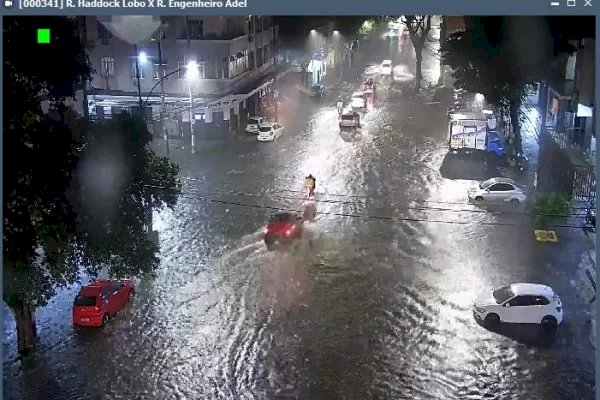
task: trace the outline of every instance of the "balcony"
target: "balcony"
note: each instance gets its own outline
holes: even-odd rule
[[[229,31],[218,34],[213,32],[209,33],[204,33],[196,35],[191,35],[189,40],[194,41],[204,40],[207,41],[229,41],[243,36],[248,34],[242,30],[232,30],[234,31]],[[188,38],[187,31],[183,30],[177,39],[179,41],[186,40],[187,42]]]

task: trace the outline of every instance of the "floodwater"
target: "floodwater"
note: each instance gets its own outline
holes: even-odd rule
[[[346,97],[359,85],[353,74],[319,105],[282,88],[284,100],[294,103],[294,115],[281,116],[287,132],[273,144],[241,139],[216,152],[202,151],[193,156],[186,150],[172,151],[182,167],[184,190],[176,210],[156,215],[155,227],[160,233],[162,263],[156,280],[139,282],[135,301],[103,330],[74,330],[70,324],[70,306],[76,287],[62,293],[38,313],[40,342],[38,352],[23,369],[15,357],[14,322],[4,310],[4,399],[423,399],[545,399],[593,399],[594,389],[594,352],[587,339],[586,304],[568,283],[581,251],[580,239],[561,242],[561,251],[547,251],[534,242],[520,209],[484,209],[466,203],[466,189],[476,181],[455,176],[447,178],[445,107],[405,93],[413,69],[411,50],[380,39],[363,46],[360,72],[370,74],[381,60],[391,55],[397,64],[394,83],[380,81],[378,106],[363,119],[363,131],[355,136],[340,135],[337,128],[336,93]],[[564,300],[566,317],[554,338],[543,337],[535,327],[510,326],[495,334],[478,325],[471,315],[472,299],[483,290],[519,281],[551,284]],[[311,172],[317,179],[318,220],[306,228],[309,235],[287,251],[267,252],[259,234],[274,209],[295,209],[302,201],[303,177]],[[481,164],[461,161],[451,167],[454,175],[469,175]],[[425,77],[432,79],[438,69],[435,57],[425,56]]]

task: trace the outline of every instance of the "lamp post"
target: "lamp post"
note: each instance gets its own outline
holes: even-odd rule
[[[277,62],[279,46],[278,45],[276,35],[276,30],[274,26],[272,27],[273,41],[273,50],[272,48],[273,54],[273,90],[274,104],[275,118],[275,122],[278,122],[278,92],[276,87],[277,77],[278,72],[277,69]]]
[[[169,140],[169,135],[168,131],[164,125],[165,121],[166,111],[165,92],[164,83],[166,75],[163,63],[162,56],[161,39],[160,34],[157,39],[157,47],[159,63],[159,80],[161,91],[161,99],[160,120],[161,128],[163,131],[163,137],[165,141],[165,145],[166,155],[168,156],[170,151]]]
[[[185,78],[188,82],[189,86],[189,112],[190,126],[191,140],[192,154],[195,154],[195,139],[194,124],[195,122],[193,110],[193,99],[192,84],[198,80],[199,76],[199,68],[198,64],[194,61],[190,61],[186,66],[186,73]]]
[[[140,67],[140,63],[144,64],[148,61],[145,52],[138,52],[138,48],[137,43],[135,45],[134,43],[135,61],[136,79],[137,83],[138,95],[139,100],[140,112],[143,112],[143,103],[141,91],[141,84]],[[146,114],[141,114],[144,115]]]

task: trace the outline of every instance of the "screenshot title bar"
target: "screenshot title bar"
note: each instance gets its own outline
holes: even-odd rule
[[[372,0],[368,1],[356,0],[308,0],[300,2],[273,0],[100,0],[2,0],[5,14],[24,15],[66,15],[75,15],[85,13],[93,13],[97,15],[142,14],[161,14],[168,13],[174,15],[194,13],[206,15],[240,14],[289,15],[357,15],[406,14],[487,15],[584,15],[595,14],[598,0],[505,0],[501,1],[455,0],[451,2],[442,2],[438,0],[404,0],[400,3],[387,0]]]

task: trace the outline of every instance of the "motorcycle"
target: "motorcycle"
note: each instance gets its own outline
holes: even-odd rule
[[[594,205],[591,205],[587,210],[585,219],[586,227],[587,228],[592,230],[595,231],[596,225],[595,216],[596,210]]]

